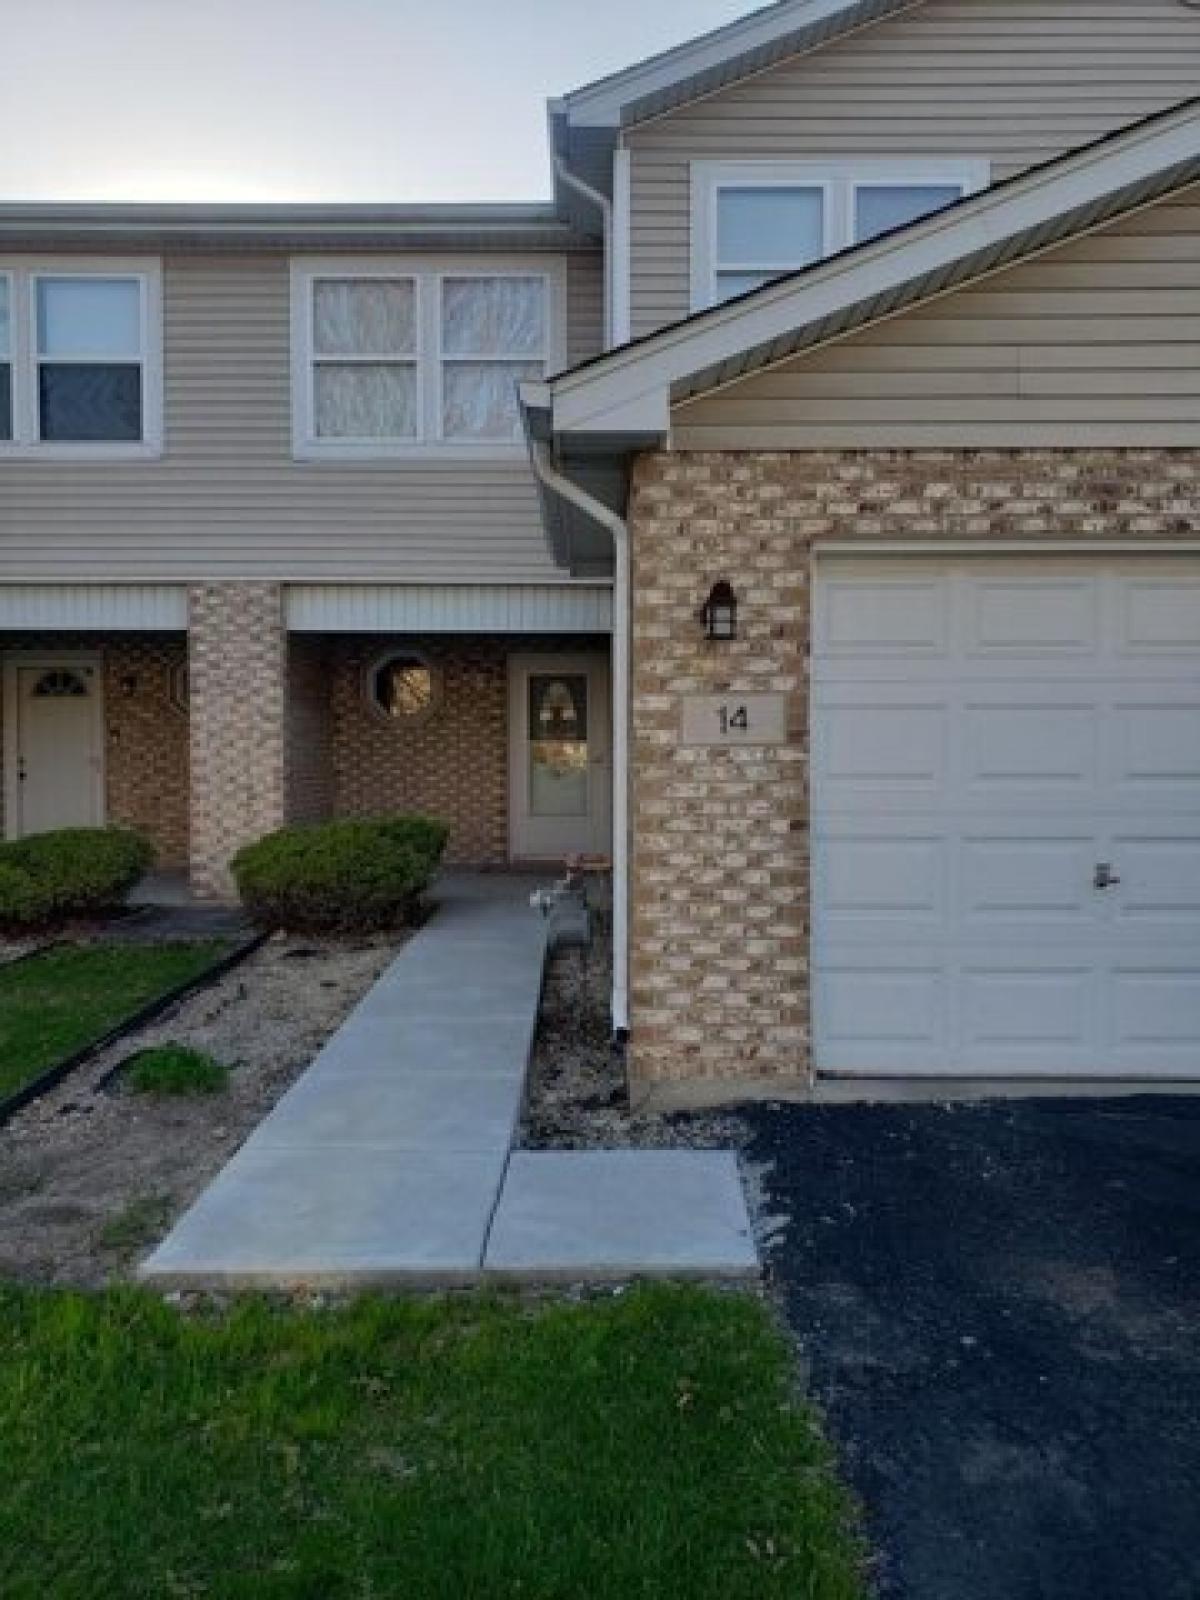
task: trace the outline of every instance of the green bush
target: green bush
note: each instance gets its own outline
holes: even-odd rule
[[[120,903],[153,862],[153,849],[140,834],[117,828],[78,828],[35,835],[0,846],[0,925],[13,929],[48,924],[109,909]]]
[[[260,925],[306,933],[352,933],[397,927],[413,922],[421,895],[435,874],[447,841],[449,829],[436,819],[415,815],[375,819],[352,819],[284,828],[240,850],[231,864],[238,891],[250,916]]]
[[[215,1094],[227,1089],[229,1080],[229,1068],[206,1053],[175,1043],[146,1049],[133,1056],[125,1066],[125,1076],[133,1092],[163,1096],[187,1096]]]

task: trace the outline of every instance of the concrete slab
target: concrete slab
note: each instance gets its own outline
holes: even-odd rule
[[[484,1256],[484,1269],[489,1276],[535,1281],[620,1279],[637,1275],[746,1278],[758,1275],[759,1263],[734,1153],[714,1151],[622,1150],[615,1151],[513,1152]]]
[[[458,1015],[526,1020],[533,1024],[541,988],[532,986],[527,968],[535,965],[540,976],[542,957],[540,953],[526,957],[523,982],[517,964],[510,973],[465,973],[446,971],[446,962],[430,968],[415,983],[408,974],[391,982],[380,980],[360,1004],[355,1016],[388,1018],[401,1022],[419,1017],[439,1019],[446,1024]]]
[[[478,1278],[482,1244],[504,1170],[504,1154],[407,1154],[351,1146],[328,1146],[315,1161],[311,1150],[245,1146],[141,1268],[139,1276],[160,1286],[184,1288],[331,1287],[398,1282],[412,1285],[462,1283]]]
[[[450,1018],[424,1014],[402,1018],[355,1013],[353,1027],[346,1025],[327,1042],[312,1064],[308,1076],[394,1073],[408,1075],[472,1071],[523,1080],[531,1039],[531,1026],[528,1017],[475,1019],[461,1016]]]
[[[250,1137],[248,1148],[306,1148],[318,1155],[330,1147],[389,1148],[397,1152],[426,1151],[507,1152],[514,1133],[521,1100],[521,1082],[515,1076],[462,1071],[420,1074],[313,1071],[298,1082]]]

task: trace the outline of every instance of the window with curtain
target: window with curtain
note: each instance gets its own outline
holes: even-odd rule
[[[411,277],[356,279],[318,278],[312,284],[312,383],[314,432],[317,438],[352,440],[414,440],[418,432],[418,397],[416,285]]]
[[[515,441],[521,436],[516,384],[523,379],[541,377],[546,367],[546,313],[544,281],[540,276],[457,276],[441,280],[441,433],[448,440]]]
[[[297,353],[296,444],[301,454],[373,456],[443,448],[487,451],[520,448],[521,430],[517,386],[522,379],[542,377],[550,363],[550,274],[533,270],[490,270],[467,263],[453,268],[407,260],[393,272],[325,272],[298,265],[297,290],[304,313],[296,324],[303,346]]]

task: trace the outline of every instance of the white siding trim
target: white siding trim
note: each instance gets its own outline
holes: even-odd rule
[[[34,631],[56,629],[155,631],[181,631],[187,628],[187,593],[184,585],[79,585],[0,585],[0,631]]]
[[[496,632],[501,633],[609,633],[612,626],[612,594],[609,585],[351,585],[290,585],[286,592],[285,611],[288,629],[295,632],[440,633]]]

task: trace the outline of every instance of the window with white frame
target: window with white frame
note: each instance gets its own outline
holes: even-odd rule
[[[986,186],[991,175],[986,162],[923,162],[897,158],[873,161],[820,163],[791,161],[699,162],[692,163],[692,300],[693,310],[734,298],[833,254],[906,225]]]
[[[294,432],[297,454],[321,457],[372,456],[456,449],[487,454],[520,449],[521,431],[516,385],[523,379],[544,376],[555,357],[556,273],[552,267],[409,261],[388,264],[297,262],[293,266]]]
[[[140,454],[157,447],[161,430],[161,411],[157,265],[114,263],[85,267],[72,260],[0,269],[0,446],[28,453]]]

